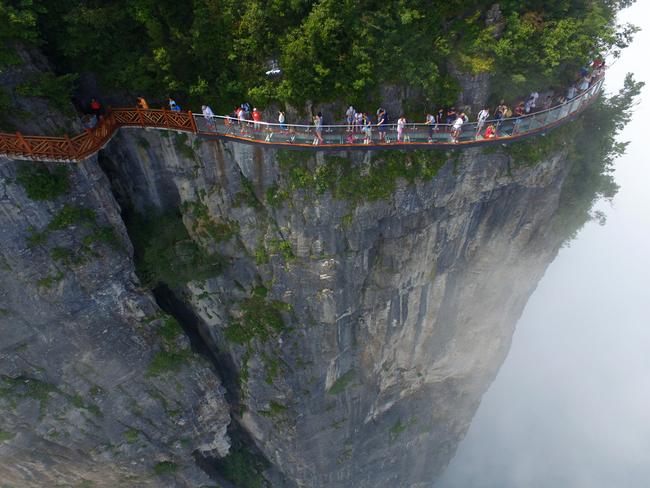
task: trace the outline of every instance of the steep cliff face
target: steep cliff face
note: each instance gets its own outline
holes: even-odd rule
[[[162,312],[149,292],[140,287],[134,272],[131,246],[107,179],[94,159],[45,171],[42,163],[0,160],[0,366],[0,479],[8,486],[34,487],[53,486],[198,486],[211,482],[207,475],[194,464],[192,453],[222,456],[228,452],[230,441],[226,432],[230,419],[219,378],[208,362],[190,349],[190,342],[176,321]]]
[[[533,167],[517,167],[504,153],[469,151],[448,155],[436,153],[332,155],[268,150],[246,145],[200,140],[174,133],[123,131],[100,157],[119,201],[141,214],[180,208],[186,228],[200,245],[224,257],[221,273],[176,287],[176,295],[193,311],[202,335],[232,381],[229,386],[237,402],[236,419],[268,459],[299,486],[397,486],[428,487],[446,466],[465,432],[482,395],[505,357],[515,324],[529,296],[561,243],[561,236],[546,230],[557,209],[561,186],[568,170],[561,154]]]

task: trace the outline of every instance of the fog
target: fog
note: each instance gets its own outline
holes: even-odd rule
[[[649,165],[650,139],[647,126],[650,116],[650,87],[646,85],[632,120],[620,136],[621,140],[631,141],[626,154],[616,161],[616,180],[621,189],[612,202],[600,202],[596,208],[607,215],[604,227],[595,222],[587,224],[549,267],[530,300],[518,324],[510,352],[495,381],[483,398],[469,431],[452,462],[436,488],[513,487],[650,487],[650,169]],[[633,72],[637,80],[650,82],[650,67],[647,62],[650,45],[650,2],[640,1],[621,14],[621,22],[632,22],[643,29],[607,74],[607,91],[614,92],[622,86],[625,72]]]

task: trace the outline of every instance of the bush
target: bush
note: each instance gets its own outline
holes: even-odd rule
[[[338,378],[333,384],[328,391],[329,394],[336,395],[344,391],[348,385],[354,378],[355,375],[354,370],[351,369]]]
[[[215,464],[220,474],[240,488],[263,488],[268,486],[262,474],[267,465],[265,460],[254,455],[242,445],[233,445],[228,455],[221,459],[216,460]]]
[[[149,366],[147,373],[150,376],[158,376],[168,372],[178,372],[189,360],[192,354],[188,351],[175,352],[167,351],[157,351],[155,354]]]
[[[164,475],[172,474],[178,470],[178,465],[172,462],[168,461],[164,461],[157,463],[154,467],[154,473],[159,476]]]
[[[48,230],[52,231],[65,229],[79,223],[92,223],[95,219],[95,213],[93,210],[81,207],[65,204],[59,212],[54,217],[47,227]]]
[[[35,165],[38,163],[30,163],[22,166],[18,171],[17,181],[25,190],[29,198],[36,201],[51,200],[61,195],[69,193],[70,186],[67,168],[62,165],[56,166],[51,173],[45,166]]]
[[[273,335],[283,332],[286,328],[280,311],[288,306],[283,302],[266,300],[264,297],[257,295],[243,301],[241,305],[242,313],[242,317],[239,321],[234,321],[224,330],[224,334],[227,340],[242,345],[249,343],[255,338],[259,339],[261,342],[265,342]]]
[[[136,269],[142,282],[153,287],[160,283],[164,283],[170,287],[176,287],[193,280],[204,280],[219,274],[222,264],[221,257],[217,254],[209,254],[191,239],[178,213],[174,212],[169,212],[164,214],[154,214],[147,218],[137,215],[129,221],[128,226],[130,235],[135,249]]]
[[[21,85],[16,88],[16,93],[21,96],[28,97],[35,97],[44,98],[59,110],[69,115],[73,110],[71,102],[71,95],[75,87],[78,75],[74,74],[66,74],[61,76],[57,76],[49,72],[40,74],[30,81]]]

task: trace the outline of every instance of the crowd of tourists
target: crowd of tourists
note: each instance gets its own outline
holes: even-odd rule
[[[349,144],[362,143],[370,145],[373,141],[373,132],[377,132],[378,142],[409,142],[411,130],[427,130],[429,143],[440,139],[458,143],[469,118],[465,111],[452,107],[440,108],[425,114],[424,121],[408,127],[406,116],[402,115],[392,124],[386,109],[379,107],[374,114],[358,110],[350,104],[344,115],[345,141]],[[541,95],[536,91],[532,91],[526,99],[519,101],[511,107],[502,99],[493,111],[487,105],[479,111],[476,118],[476,124],[472,126],[470,139],[489,139],[516,135],[520,130],[525,116],[550,109],[554,106],[570,101],[590,88],[594,82],[600,78],[605,68],[605,63],[602,57],[598,57],[582,69],[575,82],[563,93],[546,92]],[[264,129],[268,134],[266,140],[270,140],[274,132],[286,133],[290,141],[294,140],[296,130],[312,131],[314,145],[324,144],[323,132],[324,122],[322,111],[313,115],[309,124],[288,126],[285,113],[281,111],[277,112],[277,122],[270,123],[263,120],[262,112],[245,101],[224,117],[217,117],[209,105],[202,105],[202,112],[205,122],[210,130],[217,131],[217,119],[223,119],[226,133],[239,134],[246,137]],[[103,113],[103,108],[94,97],[90,104],[90,126],[94,127]],[[173,98],[168,97],[169,111],[180,112],[181,108]],[[149,105],[143,97],[137,97],[137,108],[144,110],[149,109]],[[395,133],[396,141],[389,141],[387,135],[389,130],[392,138]]]

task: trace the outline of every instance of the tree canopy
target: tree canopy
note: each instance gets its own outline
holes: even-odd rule
[[[377,96],[381,84],[396,84],[418,89],[431,104],[454,103],[459,87],[450,73],[450,65],[473,74],[492,73],[496,93],[523,93],[533,87],[563,83],[594,55],[628,44],[634,28],[616,25],[616,13],[634,0],[502,0],[499,4],[500,14],[492,19],[494,0],[152,0],[0,0],[0,64],[13,61],[9,47],[12,40],[40,45],[61,75],[94,72],[106,88],[162,99],[168,94],[195,105],[206,99],[218,110],[226,110],[247,98],[259,105],[273,101],[301,106],[308,100],[321,103],[344,99],[357,104]],[[272,78],[265,74],[271,60],[277,61],[283,73]]]

